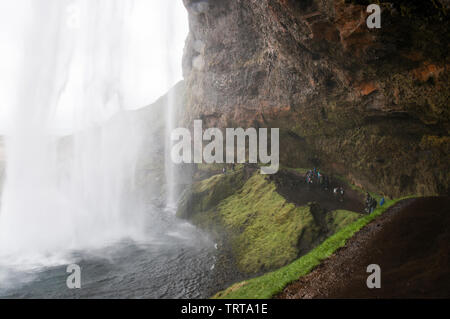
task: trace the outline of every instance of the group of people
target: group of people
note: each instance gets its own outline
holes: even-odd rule
[[[323,186],[324,190],[328,190],[330,181],[329,180],[328,176],[325,175],[321,173],[319,169],[314,168],[313,170],[309,170],[306,174],[305,177],[307,185],[312,184],[317,184]]]
[[[318,169],[314,168],[307,171],[305,177],[306,184],[311,185],[315,184],[322,186],[325,191],[327,191],[332,187],[333,195],[341,202],[345,201],[344,200],[345,189],[342,186],[331,186],[331,178],[321,173]],[[373,213],[376,208],[378,204],[382,207],[385,203],[385,197],[381,198],[379,204],[375,198],[373,198],[367,191],[365,202],[365,212],[369,214]]]
[[[376,209],[377,205],[377,200],[375,199],[367,192],[365,202],[365,212],[370,214]],[[384,198],[382,201],[384,205]],[[380,204],[382,205],[381,202]]]
[[[316,184],[317,185],[322,186],[325,191],[329,191],[331,181],[329,177],[321,173],[319,169],[314,168],[307,171],[305,175],[305,180],[308,185]],[[376,199],[374,198],[367,192],[365,202],[365,212],[369,214],[373,213],[376,208],[378,204]],[[341,186],[337,186],[333,188],[333,194],[340,202],[344,202],[345,189]],[[225,165],[222,170],[223,174],[227,174],[227,168]],[[380,207],[385,203],[385,199],[383,197],[380,202]],[[234,172],[236,168],[236,165],[232,164],[230,168]]]
[[[340,202],[343,202],[344,198],[344,192],[345,192],[343,187],[339,186],[341,187],[336,187],[333,189],[333,193],[335,197],[339,199]]]
[[[317,185],[321,186],[327,192],[330,188],[330,182],[331,184],[330,178],[322,173],[321,173],[319,169],[313,168],[315,169],[310,170],[309,169],[305,175],[305,180],[308,185],[316,184]],[[341,186],[333,188],[333,193],[336,198],[338,198],[339,201],[343,202],[344,198],[345,191],[343,187]]]
[[[365,212],[371,214],[376,208],[378,204],[376,199],[374,198],[367,192],[366,194],[365,207]],[[383,196],[380,201],[379,205],[382,206],[385,204],[385,199]]]

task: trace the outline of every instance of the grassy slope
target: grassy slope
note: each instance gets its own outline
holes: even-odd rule
[[[387,201],[385,205],[376,209],[371,215],[367,215],[350,224],[339,231],[326,240],[320,245],[307,254],[288,265],[277,270],[256,278],[236,284],[223,291],[216,294],[213,298],[225,298],[230,299],[235,298],[239,299],[244,298],[254,298],[267,299],[282,291],[285,286],[303,276],[307,274],[323,260],[327,258],[339,248],[344,246],[347,240],[353,236],[358,231],[385,211],[391,206],[401,200],[401,199]]]
[[[177,211],[177,216],[181,218],[188,218],[197,213],[207,211],[219,204],[224,199],[232,195],[243,186],[246,179],[243,170],[241,169],[234,172],[226,174],[218,174],[204,180],[194,183],[192,187],[181,202]]]
[[[219,205],[218,211],[226,228],[232,233],[236,234],[232,241],[233,249],[236,253],[239,268],[248,272],[255,272],[269,268],[278,268],[296,258],[298,252],[296,247],[300,236],[303,232],[314,231],[316,227],[308,207],[297,207],[287,201],[275,191],[275,184],[267,182],[263,176],[256,174],[248,180],[240,192],[228,198]]]
[[[284,197],[277,193],[275,183],[268,181],[262,174],[256,173],[247,180],[241,189],[220,202],[218,206],[210,211],[194,215],[194,223],[207,228],[214,227],[210,224],[221,225],[229,236],[229,237],[239,270],[246,273],[254,273],[279,268],[296,259],[299,254],[299,242],[306,246],[317,246],[324,238],[324,231],[315,221],[308,205],[300,207],[286,201]],[[327,226],[327,234],[333,233],[359,218],[361,214],[345,211],[338,211],[328,214],[326,222]],[[197,190],[202,192],[215,184],[216,179],[223,179],[223,177],[213,177],[197,186]]]

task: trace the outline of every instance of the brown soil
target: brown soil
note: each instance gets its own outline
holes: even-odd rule
[[[277,298],[442,298],[450,298],[450,197],[431,197],[404,201],[390,209],[351,238],[344,247],[340,249],[316,268],[308,275],[288,286]],[[366,283],[367,278],[370,274],[365,271],[369,264],[378,264],[381,268],[381,289],[368,289]]]
[[[269,176],[276,182],[278,192],[289,201],[294,203],[299,206],[304,206],[311,202],[315,202],[323,209],[327,211],[339,210],[339,209],[352,211],[360,213],[364,213],[364,196],[360,193],[352,189],[345,184],[331,177],[329,189],[325,190],[322,186],[316,184],[308,185],[305,181],[305,176],[297,172],[285,170],[280,170],[277,174]],[[345,191],[343,201],[339,201],[341,200],[333,194],[333,189],[336,187],[343,187]]]

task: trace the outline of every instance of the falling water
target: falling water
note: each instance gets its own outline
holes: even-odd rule
[[[142,201],[142,190],[137,188],[135,178],[143,135],[148,133],[135,123],[135,119],[127,109],[147,105],[174,85],[179,76],[175,75],[173,60],[176,55],[171,50],[175,30],[169,27],[176,20],[166,14],[174,11],[174,1],[121,0],[18,0],[8,14],[18,14],[23,24],[13,30],[15,37],[23,40],[14,47],[20,49],[20,55],[12,72],[16,78],[14,95],[8,100],[10,117],[6,134],[6,178],[2,192],[0,219],[0,258],[2,263],[11,262],[17,264],[40,263],[48,264],[61,262],[68,251],[102,247],[124,238],[139,239],[146,235],[146,224],[153,222],[146,203]],[[166,165],[167,203],[172,204],[174,179],[170,164]],[[172,103],[173,98],[169,97],[166,118],[166,131],[170,130],[173,124]]]
[[[166,205],[169,210],[173,211],[176,204],[175,193],[175,187],[174,164],[172,163],[170,154],[171,144],[172,143],[170,137],[172,131],[175,127],[175,103],[174,90],[170,90],[167,95],[166,106],[167,114],[166,112],[165,130],[165,134],[166,138],[165,145],[167,146],[165,149],[165,155],[166,199]],[[166,63],[167,68],[168,80],[169,82],[173,83],[173,76],[174,72],[172,63]],[[173,14],[173,4],[171,4],[168,9],[167,13],[172,21],[175,17]],[[167,46],[174,46],[173,38],[168,38]],[[169,25],[168,33],[171,34],[174,32],[173,25]],[[172,58],[168,55],[169,60]]]

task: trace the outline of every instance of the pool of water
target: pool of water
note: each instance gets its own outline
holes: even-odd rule
[[[67,264],[62,264],[43,267],[33,267],[23,270],[5,265],[0,266],[0,298],[208,298],[217,290],[216,279],[222,275],[215,266],[218,252],[215,244],[208,236],[191,225],[177,219],[169,214],[159,220],[158,225],[150,230],[151,235],[147,240],[140,242],[124,239],[107,247],[91,251],[78,251],[70,252],[67,259],[81,267],[81,289],[68,289],[66,281],[70,274],[66,272]]]

